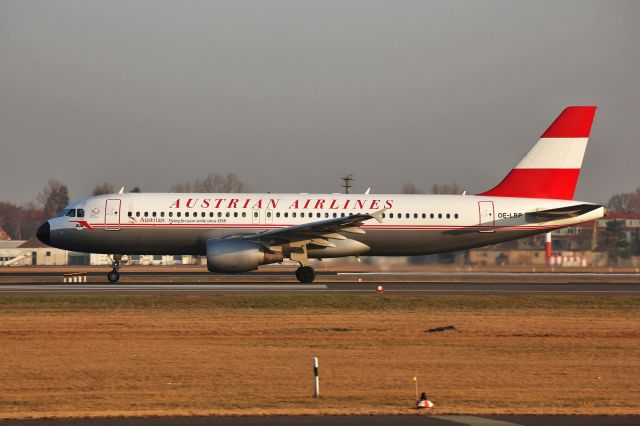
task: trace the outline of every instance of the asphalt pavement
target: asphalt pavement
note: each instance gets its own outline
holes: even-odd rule
[[[308,284],[302,284],[294,282],[275,282],[266,277],[263,281],[199,283],[158,282],[152,280],[148,282],[90,283],[61,283],[59,279],[44,282],[4,283],[0,284],[0,295],[33,294],[147,294],[151,295],[162,294],[204,295],[225,294],[266,294],[270,293],[313,294],[350,294],[357,295],[377,293],[378,286],[383,286],[383,294],[438,295],[585,295],[592,296],[640,296],[640,283],[581,282],[559,283],[517,282],[433,282],[388,281],[368,279],[362,282],[332,282]]]

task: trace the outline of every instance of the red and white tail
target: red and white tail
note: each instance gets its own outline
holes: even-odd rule
[[[563,199],[573,199],[584,155],[596,110],[596,106],[568,106],[559,116],[524,157],[496,187],[478,195],[509,197]]]

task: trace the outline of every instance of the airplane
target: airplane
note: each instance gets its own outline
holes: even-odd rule
[[[113,267],[106,277],[111,282],[118,282],[122,255],[206,255],[208,271],[216,273],[240,273],[255,270],[262,265],[282,262],[286,258],[298,263],[296,278],[303,283],[313,283],[316,274],[308,259],[354,256],[402,256],[423,255],[469,249],[522,238],[605,217],[608,211],[602,205],[573,200],[586,147],[596,110],[596,106],[568,106],[557,118],[516,166],[493,188],[476,195],[369,194],[337,194],[219,193],[122,193],[93,196],[72,202],[56,217],[45,221],[37,231],[37,238],[45,244],[72,251],[109,254]]]

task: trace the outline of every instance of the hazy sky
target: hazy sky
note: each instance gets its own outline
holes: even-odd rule
[[[140,186],[143,191],[166,191],[176,182],[201,178],[211,172],[235,172],[255,191],[304,192],[337,192],[341,173],[354,173],[357,191],[398,192],[407,180],[428,191],[432,183],[458,182],[471,193],[489,189],[511,169],[562,109],[569,104],[595,104],[599,106],[576,197],[588,201],[604,201],[616,191],[628,191],[640,186],[640,142],[636,131],[640,118],[640,3],[636,1],[371,1],[322,0],[312,1],[60,1],[0,0],[0,200],[31,201],[51,176],[69,184],[72,198],[86,196],[97,182],[110,181],[117,187]]]

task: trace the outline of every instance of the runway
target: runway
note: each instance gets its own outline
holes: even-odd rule
[[[432,296],[443,295],[485,295],[489,296],[510,295],[571,295],[594,296],[640,296],[640,283],[574,282],[564,283],[514,282],[400,282],[396,281],[332,282],[313,284],[305,284],[281,282],[271,282],[265,279],[264,282],[249,281],[245,282],[186,283],[148,282],[107,284],[91,283],[82,283],[64,284],[57,281],[33,283],[22,283],[0,284],[0,295],[30,294],[35,295],[68,294],[103,294],[192,295],[237,294],[351,294],[356,295],[377,294],[377,286],[383,286],[384,294],[428,295]]]
[[[68,419],[25,420],[17,421],[0,421],[0,425],[7,426],[40,426],[83,425],[90,424],[94,426],[262,426],[287,426],[291,425],[314,426],[334,425],[355,426],[417,426],[421,425],[442,426],[458,426],[462,425],[475,426],[545,426],[552,425],[575,426],[610,426],[614,425],[625,426],[637,425],[640,418],[636,416],[561,416],[533,415],[479,416],[459,415],[444,416],[422,414],[420,415],[385,416],[283,416],[191,417],[138,418]]]

